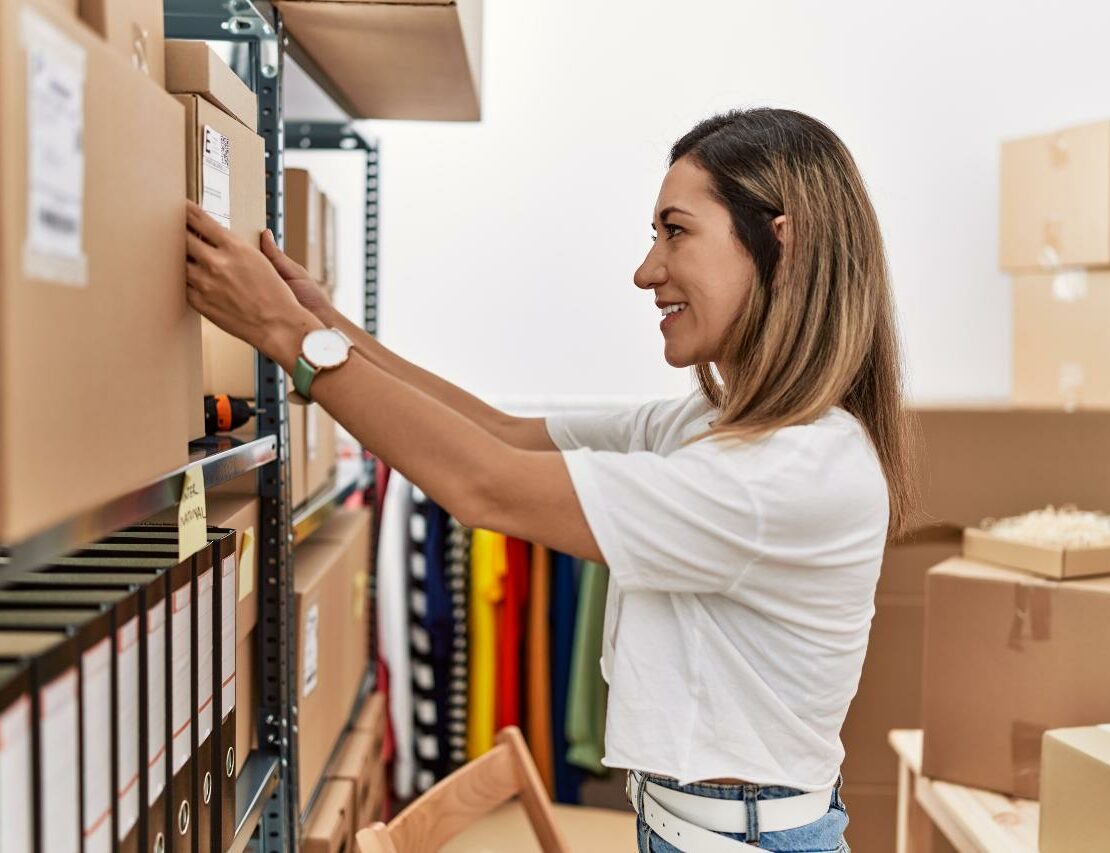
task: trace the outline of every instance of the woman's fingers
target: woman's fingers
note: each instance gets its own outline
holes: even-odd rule
[[[190,289],[194,288],[202,292],[208,289],[212,283],[212,277],[208,270],[202,263],[195,260],[187,260],[186,267],[186,282]]]
[[[210,265],[213,259],[215,251],[212,246],[193,233],[187,231],[187,256],[197,262],[206,266]]]
[[[230,233],[211,217],[198,205],[191,200],[187,202],[187,225],[206,241],[214,246],[220,247],[229,242]]]
[[[307,272],[301,266],[291,259],[278,247],[270,229],[264,229],[260,242],[261,250],[274,268],[283,279],[299,278],[307,276]]]

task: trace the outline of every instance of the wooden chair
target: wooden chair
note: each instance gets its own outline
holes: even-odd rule
[[[357,832],[356,840],[359,853],[430,853],[438,850],[449,839],[515,796],[519,796],[544,853],[566,853],[571,849],[555,820],[551,803],[520,730],[513,725],[498,732],[495,746],[484,755],[458,769],[420,796],[397,815],[388,825],[378,822]]]

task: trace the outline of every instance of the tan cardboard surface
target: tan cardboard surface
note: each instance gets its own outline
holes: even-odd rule
[[[227,137],[230,143],[230,193],[231,231],[254,245],[258,244],[261,232],[265,227],[265,155],[263,140],[235,119],[198,95],[177,95],[178,100],[185,106],[188,147],[186,156],[188,196],[196,202],[202,195],[204,127],[208,126]],[[202,335],[203,344],[204,394],[226,394],[251,400],[255,395],[254,349],[204,320]]]
[[[235,738],[237,759],[236,774],[240,775],[246,763],[246,759],[256,740],[257,697],[254,691],[255,677],[254,664],[255,660],[254,649],[256,638],[253,633],[236,641],[236,734]]]
[[[1110,548],[1067,549],[1042,546],[1000,538],[983,529],[967,528],[964,532],[963,555],[971,559],[1023,570],[1060,580],[1110,574]]]
[[[1041,737],[1046,729],[1096,724],[1110,719],[1110,679],[1106,678],[1106,649],[1110,647],[1110,579],[1083,579],[1061,583],[956,557],[931,570],[927,578],[926,623],[923,686],[923,775],[1020,797],[1037,798]]]
[[[374,739],[371,734],[352,730],[346,734],[342,748],[335,763],[328,774],[329,779],[344,779],[354,784],[354,797],[352,813],[353,832],[373,822],[373,814],[375,790],[375,771],[381,768],[374,753]]]
[[[844,836],[853,853],[892,853],[895,849],[897,814],[897,788],[893,785],[855,785],[848,783],[840,790],[849,818],[849,825]]]
[[[298,693],[300,738],[300,780],[301,809],[305,807],[348,720],[359,686],[350,658],[355,657],[350,650],[357,647],[350,595],[351,585],[343,548],[336,543],[310,541],[295,548],[295,612],[297,639],[296,689]]]
[[[15,541],[143,485],[186,462],[188,436],[185,388],[189,353],[189,316],[184,289],[184,137],[182,109],[154,81],[140,74],[77,19],[52,2],[14,1],[0,4],[0,414],[0,541]],[[83,127],[84,177],[80,246],[85,258],[85,284],[77,285],[23,272],[28,195],[27,54],[21,34],[21,10],[32,8],[85,54]]]
[[[305,407],[306,425],[305,429],[306,489],[309,497],[314,496],[330,484],[336,465],[337,442],[335,421],[324,408],[316,403]]]
[[[322,281],[324,273],[324,256],[323,223],[320,215],[321,195],[309,172],[302,169],[286,169],[284,175],[285,182],[284,195],[285,252],[292,259],[303,266],[315,281]]]
[[[306,479],[307,467],[305,456],[306,406],[294,404],[290,404],[288,432],[290,449],[291,491],[291,498],[294,508],[303,504],[307,496]]]
[[[1110,726],[1053,730],[1045,733],[1043,744],[1041,778],[1041,804],[1039,830],[1039,850],[1043,853],[1097,853],[1106,849],[1110,831]]]
[[[568,851],[606,851],[610,853],[633,853],[637,850],[636,839],[636,818],[634,812],[558,804],[552,804],[554,818],[567,840]],[[540,847],[523,806],[518,798],[503,805],[456,835],[440,848],[440,853],[540,853]]]
[[[251,90],[205,42],[200,41],[171,39],[166,41],[165,49],[166,67],[166,90],[176,94],[197,94],[240,122],[253,132],[257,130],[257,98]]]
[[[1110,264],[1110,122],[1102,121],[1056,132],[1004,142],[1001,147],[999,266],[1007,271],[1038,270],[1048,261],[1054,266],[1105,266]]]
[[[1110,324],[1110,272],[1088,271],[1059,276],[1034,274],[1015,276],[1012,281],[1012,354],[1012,397],[1017,404],[1061,408],[1110,408],[1110,338],[1104,333]]]
[[[1046,506],[1072,504],[1093,510],[1110,510],[1110,451],[1105,440],[1110,431],[1110,412],[1081,411],[1069,412],[1025,409],[1004,405],[961,406],[917,406],[915,410],[922,435],[918,457],[921,500],[916,526],[940,522],[962,527],[978,526],[984,518],[1016,515]]]
[[[162,0],[79,0],[80,15],[92,29],[102,35],[111,47],[124,56],[133,67],[147,74],[160,85],[164,85],[166,78],[164,51],[164,13]]]
[[[304,826],[300,848],[305,853],[338,853],[355,850],[353,835],[353,782],[336,779],[326,783]]]
[[[481,119],[482,0],[462,0],[452,4],[417,4],[405,5],[346,2],[277,2],[288,31],[326,73],[354,110],[352,117],[453,121],[475,121]]]

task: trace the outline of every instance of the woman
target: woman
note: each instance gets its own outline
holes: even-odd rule
[[[856,167],[843,143],[824,124],[794,111],[754,108],[704,120],[675,144],[654,212],[655,241],[633,279],[661,308],[665,361],[694,369],[701,388],[690,396],[603,416],[509,417],[384,349],[325,304],[315,283],[265,236],[259,253],[190,207],[188,294],[192,306],[302,377],[298,383],[368,447],[468,526],[493,529],[608,565],[612,573],[601,668],[610,686],[605,764],[628,772],[641,850],[741,850],[745,842],[772,851],[840,851],[847,819],[839,793],[840,729],[861,673],[884,542],[904,527],[911,502],[895,328],[879,225]],[[353,357],[336,333],[311,332],[333,326],[355,341]]]

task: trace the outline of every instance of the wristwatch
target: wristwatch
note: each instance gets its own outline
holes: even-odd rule
[[[303,403],[311,402],[310,388],[317,375],[322,371],[339,367],[348,360],[352,343],[343,332],[336,328],[315,329],[305,336],[302,342],[301,353],[295,364],[292,376],[295,392],[290,395],[295,401]]]

